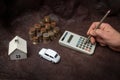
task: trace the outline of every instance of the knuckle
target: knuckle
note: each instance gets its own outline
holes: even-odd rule
[[[106,26],[110,26],[110,24],[106,23],[105,24]]]

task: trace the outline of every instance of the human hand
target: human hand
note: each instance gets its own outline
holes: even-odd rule
[[[100,22],[93,22],[93,23],[90,27],[87,33],[87,35],[91,35],[92,37],[91,36],[90,40],[93,45],[96,41],[100,43],[101,46],[106,46],[106,45],[110,47],[112,49],[116,51],[120,51],[120,33],[113,28],[112,27],[112,26],[106,23],[102,23],[100,27],[98,29],[94,30],[99,23]]]

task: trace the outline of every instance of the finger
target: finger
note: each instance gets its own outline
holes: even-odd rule
[[[102,38],[98,37],[97,36],[96,41],[98,41],[100,43],[105,44],[105,42]]]
[[[98,28],[104,30],[110,27],[111,25],[107,23],[102,23],[100,27]]]
[[[102,46],[106,46],[106,44],[102,43],[99,44]]]
[[[90,40],[92,44],[95,44],[95,38],[93,37],[91,37]]]
[[[120,51],[120,49],[115,47],[109,46],[110,48],[116,51]]]
[[[93,22],[89,29],[88,30],[87,35],[89,35],[91,30],[94,30],[99,23],[100,22]]]
[[[89,29],[88,30],[87,35],[89,35],[91,30],[95,30],[96,29],[96,25],[97,27],[100,22],[93,22]],[[98,29],[105,30],[105,28],[107,28],[111,26],[112,25],[110,25],[107,23],[102,23],[99,27]]]
[[[93,36],[96,36],[97,35],[95,31],[93,30],[91,30],[89,34]]]
[[[100,29],[96,29],[95,33],[93,34],[103,39],[107,38],[106,37],[106,33],[107,35],[106,31],[104,31]]]

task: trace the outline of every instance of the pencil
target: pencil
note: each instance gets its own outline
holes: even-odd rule
[[[110,12],[112,10],[108,10],[107,12],[100,21],[100,23],[95,27],[94,31],[96,31],[96,29],[98,29],[101,25]],[[89,35],[85,42],[85,44],[89,42],[91,37],[93,36]]]

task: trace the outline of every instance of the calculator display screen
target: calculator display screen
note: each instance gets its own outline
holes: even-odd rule
[[[71,39],[72,41],[73,35],[70,35],[70,36],[67,42],[70,43]]]

